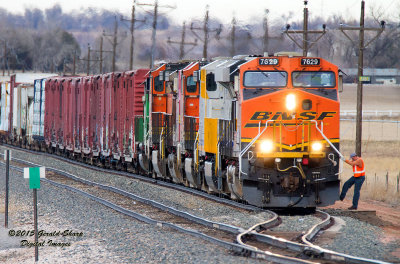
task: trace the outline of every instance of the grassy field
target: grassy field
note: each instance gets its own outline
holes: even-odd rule
[[[363,185],[361,192],[361,199],[366,198],[382,201],[392,204],[400,205],[400,190],[397,192],[397,178],[400,177],[400,140],[396,141],[364,141],[362,147],[362,156],[365,162],[366,172],[366,180]],[[355,150],[355,141],[343,140],[341,143],[341,151],[348,159],[349,154]],[[341,178],[342,184],[352,175],[352,167],[347,164],[343,164],[343,172],[340,178]],[[353,193],[353,187],[348,193],[347,197],[351,197]],[[388,179],[388,184],[386,184],[386,176]]]

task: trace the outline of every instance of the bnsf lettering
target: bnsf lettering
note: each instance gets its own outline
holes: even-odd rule
[[[288,113],[284,112],[278,112],[270,119],[274,120],[278,120],[279,118],[280,116],[282,120],[292,120],[292,116]]]
[[[250,120],[269,120],[270,116],[273,113],[271,112],[255,112],[253,116],[252,116]]]
[[[255,112],[251,118],[249,119],[251,120],[255,120],[259,121],[266,120],[291,120],[293,119],[291,114],[287,112],[277,112],[274,114],[271,112]],[[317,112],[310,111],[305,111],[307,112],[303,112],[299,113],[298,118],[300,120],[316,120],[320,121],[325,119],[326,118],[332,118],[337,113],[335,112],[323,112],[319,115],[318,116]]]
[[[322,120],[329,117],[333,117],[336,112],[322,112],[320,116],[319,116],[317,120]]]
[[[304,120],[311,120],[315,119],[315,118],[317,114],[316,112],[303,112],[298,116],[300,116],[299,119]]]

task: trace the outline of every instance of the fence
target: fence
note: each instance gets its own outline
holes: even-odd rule
[[[400,116],[400,110],[363,110],[362,112],[362,116],[365,117],[381,117],[385,116],[394,117]],[[356,116],[357,112],[356,110],[342,110],[340,113],[341,117]]]
[[[391,173],[387,172],[382,173],[367,174],[366,179],[362,187],[361,194],[361,198],[372,199],[382,201],[390,203],[400,203],[400,171],[397,173]],[[342,186],[349,177],[342,177],[341,181]],[[348,194],[349,198],[353,195],[353,191],[349,191]]]
[[[388,170],[383,177],[376,174],[378,173],[374,173],[374,176],[370,175],[369,177],[366,177],[366,185],[378,186],[384,187],[386,191],[392,190],[398,193],[400,192],[400,185],[399,187],[400,179],[400,172],[394,177],[390,176]],[[384,186],[380,185],[384,182]]]
[[[400,141],[400,121],[392,120],[362,120],[362,130],[363,140],[382,141]],[[356,136],[356,120],[354,119],[341,118],[340,121],[340,135],[342,140],[354,140]]]

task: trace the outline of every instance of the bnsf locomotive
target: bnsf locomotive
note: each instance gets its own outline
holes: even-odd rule
[[[8,107],[13,111],[23,111],[34,114],[32,128],[12,125],[13,116],[21,116],[16,113],[2,114],[2,122],[8,122],[4,140],[30,148],[40,149],[100,166],[130,171],[168,180],[194,188],[240,200],[261,207],[292,207],[313,208],[332,204],[338,199],[339,185],[339,158],[335,148],[339,149],[339,104],[338,89],[341,85],[338,67],[320,58],[312,58],[283,53],[272,56],[238,56],[231,58],[219,58],[209,62],[201,61],[166,63],[153,70],[145,69],[84,77],[57,77],[36,81],[33,96],[33,111],[29,111],[29,98],[26,107]],[[3,96],[1,101],[14,103],[12,89],[11,94]]]

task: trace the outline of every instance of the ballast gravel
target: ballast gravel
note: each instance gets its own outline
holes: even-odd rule
[[[94,201],[66,190],[42,182],[41,187],[38,191],[38,229],[48,233],[38,240],[45,245],[39,247],[39,263],[194,263],[261,263],[261,261],[233,255],[228,250],[194,237],[166,228],[152,226],[122,215]],[[23,230],[28,231],[33,229],[33,211],[32,192],[29,188],[28,180],[24,179],[22,173],[10,170],[10,227],[5,232]],[[17,247],[23,239],[33,243],[33,237],[29,236],[14,237],[19,243],[13,247],[3,248],[0,240],[0,263],[34,263],[34,247]],[[76,234],[83,234],[80,236],[62,236],[66,229]],[[3,183],[5,172],[5,167],[0,165],[1,182]],[[4,201],[4,185],[1,184],[1,200]],[[5,227],[1,226],[2,232]],[[50,237],[51,233],[56,234]]]
[[[62,170],[70,173],[82,178],[122,189],[148,199],[151,199],[163,204],[192,214],[212,221],[219,222],[240,227],[246,229],[260,222],[266,221],[272,217],[272,214],[265,212],[252,212],[241,210],[196,196],[190,194],[160,186],[159,186],[123,176],[100,172],[72,164],[44,155],[36,155],[12,149],[13,157]]]
[[[105,262],[110,263],[189,262],[210,263],[231,261],[236,262],[253,262],[257,260],[233,256],[225,250],[212,244],[186,235],[162,228],[156,228],[120,215],[97,203],[65,190],[57,189],[44,183],[39,196],[40,207],[44,209],[41,217],[47,225],[53,228],[73,228],[89,234],[82,243],[81,239],[69,247],[65,247],[56,251],[52,248],[44,248],[49,251],[49,256],[65,256],[64,263],[71,254],[80,262],[96,263]],[[175,208],[213,221],[226,223],[244,228],[248,228],[255,224],[269,219],[271,215],[267,212],[246,212],[196,196],[122,176],[99,172],[68,163],[43,155],[36,155],[12,149],[12,156],[18,158],[63,170],[86,179],[113,186],[156,201]],[[378,236],[380,228],[349,217],[345,217],[346,225],[337,236],[334,243],[321,246],[340,252],[363,257],[384,260],[386,255],[393,250],[394,246],[380,242]],[[31,194],[20,173],[19,178],[18,192],[14,191],[14,200],[19,211],[14,213],[14,220],[18,225],[31,224],[32,215],[31,204],[27,207],[20,206],[31,202]],[[279,231],[306,231],[321,220],[317,217],[311,216],[281,216],[282,224],[272,230]],[[0,197],[4,197],[3,186],[0,186]],[[0,166],[0,171],[4,176],[4,166]],[[0,263],[2,260],[2,251],[0,251]],[[96,256],[92,256],[90,252],[96,252]],[[0,147],[2,153],[4,148]]]
[[[360,257],[391,262],[397,262],[400,260],[395,258],[389,253],[394,251],[398,246],[397,242],[384,244],[380,240],[380,236],[382,233],[382,229],[378,227],[351,217],[343,216],[339,216],[345,223],[341,228],[331,244],[320,244],[321,247],[342,253]]]

